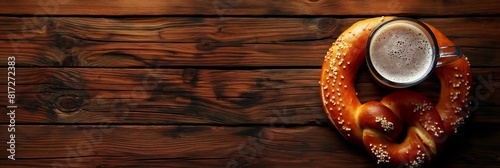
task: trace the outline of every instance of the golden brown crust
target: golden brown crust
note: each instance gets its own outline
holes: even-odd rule
[[[394,17],[379,17],[360,21],[356,23],[341,34],[326,54],[321,74],[320,89],[324,110],[331,122],[347,140],[357,144],[363,144],[370,154],[376,159],[378,164],[383,164],[390,167],[404,166],[411,167],[417,167],[429,162],[438,154],[443,144],[458,128],[469,114],[467,107],[471,103],[467,98],[473,84],[472,76],[468,62],[464,57],[452,63],[436,68],[435,72],[441,81],[441,90],[439,102],[435,106],[423,95],[415,92],[404,90],[398,90],[384,97],[380,102],[372,101],[361,105],[354,87],[354,79],[359,68],[365,60],[365,50],[368,37],[372,30],[381,23]],[[435,35],[439,46],[451,46],[454,44],[434,27],[428,25]],[[394,141],[403,132],[407,132],[406,136],[402,142]],[[404,127],[405,123],[408,127]]]

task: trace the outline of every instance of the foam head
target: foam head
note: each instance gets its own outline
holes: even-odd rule
[[[434,50],[431,41],[425,32],[413,24],[404,22],[394,22],[380,27],[377,31],[372,34],[369,50],[369,58],[374,70],[383,78],[394,83],[414,83],[426,77],[434,67]]]

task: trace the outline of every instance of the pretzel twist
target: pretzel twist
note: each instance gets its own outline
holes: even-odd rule
[[[469,64],[465,56],[454,62],[435,69],[435,73],[440,81],[441,90],[438,104],[434,105],[428,98],[416,92],[405,90],[398,90],[386,96],[379,101],[372,101],[361,104],[354,87],[354,80],[358,70],[365,60],[365,52],[368,36],[375,27],[384,21],[393,17],[380,17],[360,21],[354,24],[340,35],[326,54],[321,73],[320,89],[324,110],[328,118],[344,137],[352,143],[363,145],[374,159],[380,164],[389,167],[405,166],[410,167],[419,167],[432,161],[440,152],[443,145],[450,136],[455,133],[469,115],[468,106],[471,102],[468,98],[473,82]],[[435,35],[439,46],[453,46],[453,43],[435,28],[427,24]],[[399,136],[403,136],[406,132],[406,137],[401,141]]]

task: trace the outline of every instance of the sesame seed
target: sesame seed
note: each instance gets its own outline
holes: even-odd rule
[[[377,164],[384,163],[388,163],[390,159],[390,157],[387,151],[385,150],[386,146],[382,146],[382,144],[381,144],[378,146],[370,144],[372,154],[376,157],[377,157]]]
[[[343,126],[342,129],[345,131],[351,131],[351,128]]]
[[[394,130],[394,126],[392,122],[386,121],[388,120],[384,117],[376,117],[375,121],[376,123],[380,123],[382,128],[385,130],[383,131],[390,132],[392,130]]]

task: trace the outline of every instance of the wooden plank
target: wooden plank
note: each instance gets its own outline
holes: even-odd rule
[[[500,18],[473,19],[473,17],[466,17],[468,18],[440,19],[420,19],[436,27],[441,31],[457,45],[462,46],[475,46],[477,47],[482,46],[486,48],[492,47],[497,48],[500,46],[494,45],[489,44],[494,43],[500,38],[500,30],[496,29],[490,29],[488,25],[494,25],[490,22],[495,22],[500,24]],[[486,38],[490,40],[485,40],[480,42],[473,39],[482,37]],[[492,40],[493,39],[498,39],[496,40]]]
[[[296,127],[281,127],[287,125],[282,125],[258,127],[226,127],[204,126],[111,126],[105,124],[101,126],[80,126],[20,125],[16,126],[16,161],[11,161],[4,157],[0,158],[0,162],[3,166],[12,167],[36,167],[45,166],[68,167],[128,167],[140,165],[147,167],[162,167],[166,165],[174,167],[223,167],[234,165],[253,167],[328,167],[332,165],[343,167],[372,167],[376,165],[362,148],[352,145],[346,141],[331,127],[306,126]],[[450,139],[448,149],[443,154],[441,159],[438,163],[438,167],[448,167],[489,166],[497,165],[500,148],[498,141],[500,137],[500,127],[496,124],[477,124],[461,130],[459,135]],[[8,137],[7,131],[0,131],[0,137]],[[0,155],[8,156],[7,150],[1,150]]]
[[[117,67],[176,66],[313,66],[319,67],[327,50],[338,35],[349,26],[360,19],[314,18],[229,18],[226,22],[221,22],[216,19],[199,17],[191,18],[94,18],[62,17],[52,18],[44,24],[34,24],[35,22],[26,18],[10,17],[1,17],[0,23],[8,25],[0,27],[0,47],[0,58],[14,55],[18,56],[18,66]],[[469,57],[473,66],[500,66],[500,45],[496,41],[500,40],[499,30],[500,24],[500,18],[481,18],[436,18],[423,20],[438,27],[460,46],[465,46],[464,51]],[[6,59],[0,59],[0,65],[5,65]],[[476,25],[474,26],[448,26],[450,25]]]
[[[199,43],[135,43],[113,42],[85,42],[85,46],[75,46],[68,49],[61,49],[50,42],[41,42],[30,41],[17,46],[18,52],[10,46],[10,42],[0,41],[0,58],[6,58],[10,56],[16,56],[17,64],[18,67],[30,67],[34,66],[41,67],[202,67],[296,67],[305,67],[316,68],[321,66],[326,52],[331,45],[332,40],[323,40],[311,42],[295,42],[275,44],[249,44],[229,43],[224,46],[219,46],[209,51],[198,50]],[[472,67],[496,67],[500,66],[500,48],[496,49],[474,47],[464,47],[463,51],[469,59]],[[7,65],[7,59],[0,59],[0,65]]]
[[[330,38],[335,38],[346,29],[354,23],[365,18],[322,17],[302,18],[275,18],[235,17],[227,17],[223,22],[216,18],[206,17],[153,17],[145,18],[141,17],[125,18],[95,18],[73,17],[47,17],[35,19],[28,17],[0,17],[0,24],[5,25],[0,28],[0,39],[31,40],[47,40],[47,37],[62,38],[66,36],[77,38],[72,41],[83,40],[117,42],[185,42],[198,43],[202,41],[225,43],[231,42],[244,43],[267,43],[320,40]],[[457,45],[466,46],[499,47],[498,45],[481,42],[482,37],[492,41],[498,41],[500,35],[499,26],[500,17],[473,17],[459,18],[426,18],[421,20],[433,25],[453,40],[460,41]],[[470,38],[461,42],[461,38]],[[472,39],[476,42],[466,42]],[[490,44],[485,46],[476,44]]]
[[[433,1],[429,2],[413,1],[382,1],[373,0],[361,1],[328,1],[306,0],[294,0],[290,1],[278,0],[269,1],[223,0],[206,1],[190,0],[175,0],[171,1],[153,0],[146,3],[141,1],[127,0],[122,0],[105,2],[96,0],[89,0],[84,2],[78,1],[63,0],[43,1],[20,0],[0,2],[0,7],[3,9],[0,14],[17,15],[105,15],[113,16],[126,15],[213,15],[217,16],[246,15],[279,15],[283,16],[294,15],[349,15],[347,16],[359,15],[363,16],[370,15],[385,15],[390,14],[394,15],[445,16],[468,15],[498,15],[499,4],[494,0],[485,0],[478,4],[475,0],[452,1]]]
[[[240,70],[178,69],[139,69],[65,68],[17,68],[16,73],[16,103],[19,107],[17,122],[22,123],[97,123],[103,121],[109,121],[115,123],[172,124],[221,124],[228,125],[251,124],[264,124],[272,120],[285,120],[294,124],[306,124],[311,123],[324,124],[329,122],[323,113],[319,93],[318,77],[319,69],[274,69]],[[495,94],[500,88],[500,68],[481,68],[473,69],[473,73],[478,92],[475,96],[478,104],[477,115],[474,119],[475,122],[500,122],[500,116],[497,110],[500,103],[500,94]],[[387,92],[374,85],[367,74],[366,69],[362,69],[355,85],[361,101],[380,100]],[[435,102],[438,100],[439,86],[437,79],[433,77],[412,89],[425,95]],[[0,96],[0,107],[4,109],[8,102],[6,96]],[[0,117],[0,123],[8,123],[7,117]],[[6,74],[6,69],[0,69],[0,74]],[[6,82],[0,86],[6,87]]]
[[[328,38],[332,36],[337,36],[355,22],[361,20],[360,18],[340,18],[326,17],[304,18],[277,18],[233,17],[227,18],[223,21],[212,17],[185,17],[111,18],[58,17],[46,17],[38,19],[34,19],[27,17],[0,17],[0,23],[8,25],[0,27],[0,39],[18,39],[35,40],[51,36],[58,36],[65,35],[85,40],[103,41],[152,42],[189,42],[196,43],[202,40],[211,40],[215,42],[265,43],[270,43],[287,41]]]

